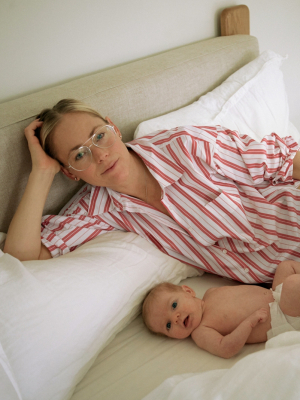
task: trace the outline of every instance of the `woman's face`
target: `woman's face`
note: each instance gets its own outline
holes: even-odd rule
[[[119,130],[113,124],[109,119],[110,124],[114,126],[116,133],[116,139],[112,146],[108,148],[99,148],[93,145],[90,148],[92,155],[92,161],[89,167],[83,171],[77,171],[72,168],[68,168],[62,167],[62,172],[71,179],[80,178],[91,185],[109,187],[117,191],[129,178],[130,174],[131,158],[130,154],[121,139]],[[68,160],[70,152],[75,148],[82,146],[93,134],[96,129],[107,124],[102,119],[90,114],[82,112],[75,112],[73,113],[65,114],[56,128],[53,134],[53,143],[55,152],[58,159],[67,167],[69,164]],[[86,145],[88,146],[93,142],[89,141]]]

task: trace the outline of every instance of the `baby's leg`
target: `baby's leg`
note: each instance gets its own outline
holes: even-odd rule
[[[300,274],[295,274],[287,277],[283,282],[281,296],[279,304],[280,308],[284,314],[294,317],[300,317]]]
[[[272,286],[273,291],[280,284],[288,277],[292,275],[299,274],[300,274],[300,262],[298,262],[290,260],[286,260],[286,261],[281,262],[278,266],[276,270]]]

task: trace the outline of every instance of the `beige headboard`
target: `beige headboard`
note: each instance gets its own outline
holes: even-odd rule
[[[258,56],[259,52],[257,39],[248,35],[235,35],[204,40],[121,66],[107,70],[29,95],[0,105],[0,139],[1,149],[0,172],[0,231],[6,232],[10,221],[22,196],[31,168],[30,156],[23,133],[24,128],[30,123],[42,108],[51,106],[63,98],[75,98],[83,100],[105,116],[109,116],[118,126],[122,132],[125,141],[130,140],[137,125],[142,121],[174,110],[186,106],[217,86],[232,73]],[[80,184],[68,180],[61,174],[57,174],[45,207],[44,214],[57,213],[78,188]]]

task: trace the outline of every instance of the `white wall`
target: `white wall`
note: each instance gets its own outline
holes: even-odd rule
[[[288,55],[288,59],[284,63],[282,68],[286,85],[290,109],[290,119],[300,131],[300,76],[299,72],[300,60],[300,25],[299,21],[300,13],[300,0],[247,0],[246,3],[250,10],[250,24],[251,34],[258,38],[260,46],[260,51],[271,49],[282,55]]]
[[[218,35],[218,16],[223,8],[239,4],[237,1],[216,0],[52,0],[1,0],[0,5],[0,103],[22,95],[96,71],[192,42]],[[250,9],[251,33],[259,39],[261,51],[271,49],[289,57],[283,68],[289,99],[292,122],[300,129],[300,114],[297,109],[300,99],[300,81],[298,71],[300,63],[300,26],[298,19],[300,12],[300,0],[249,0],[245,2]]]

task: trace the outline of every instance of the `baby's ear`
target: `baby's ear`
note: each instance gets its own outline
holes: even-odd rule
[[[182,285],[181,287],[183,290],[184,291],[187,293],[191,294],[193,296],[191,297],[196,297],[196,295],[193,289],[186,285]]]

